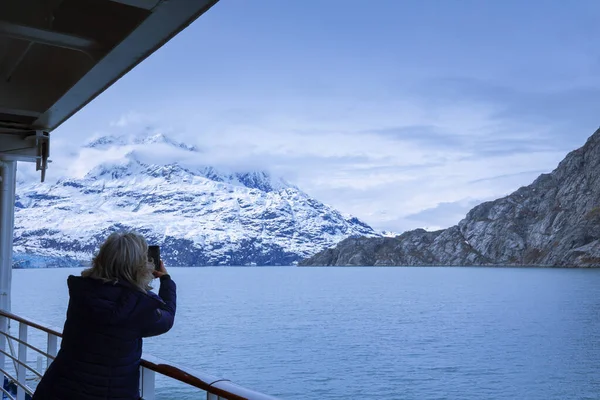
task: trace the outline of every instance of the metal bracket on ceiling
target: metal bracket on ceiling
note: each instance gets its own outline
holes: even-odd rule
[[[13,23],[9,21],[0,20],[0,36],[4,36],[28,42],[43,44],[50,46],[59,47],[85,53],[94,60],[98,59],[104,54],[101,52],[102,46],[98,42],[92,39],[41,28]]]
[[[36,171],[41,171],[41,182],[44,182],[45,180],[46,171],[48,167],[48,161],[50,146],[50,140],[49,133],[45,131],[41,131],[37,130],[34,136],[35,140],[36,156]]]
[[[0,133],[0,160],[6,160],[32,162],[36,162],[36,171],[41,171],[41,181],[44,182],[47,168],[48,168],[50,149],[50,137],[48,131],[39,130],[20,133]]]

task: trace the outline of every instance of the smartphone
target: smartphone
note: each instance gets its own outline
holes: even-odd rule
[[[148,246],[148,260],[154,264],[154,267],[156,271],[160,270],[160,246],[156,245],[150,245],[152,246]]]

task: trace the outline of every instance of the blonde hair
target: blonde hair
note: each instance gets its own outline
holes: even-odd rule
[[[105,282],[111,282],[126,281],[145,292],[151,289],[150,283],[153,278],[153,264],[149,262],[147,253],[148,249],[147,243],[143,236],[135,232],[118,232],[110,235],[101,246],[99,251],[92,261],[92,267],[87,269],[82,272],[82,277],[89,277],[101,280]]]

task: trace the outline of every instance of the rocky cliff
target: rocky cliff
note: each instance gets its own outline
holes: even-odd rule
[[[301,262],[300,265],[363,265],[367,266],[414,265],[522,265],[585,267],[600,267],[600,129],[591,136],[583,147],[570,153],[552,173],[540,175],[531,185],[523,187],[506,197],[479,205],[471,210],[459,224],[444,230],[429,232],[420,229],[408,232],[393,238],[349,238],[342,241],[334,248],[329,248]]]

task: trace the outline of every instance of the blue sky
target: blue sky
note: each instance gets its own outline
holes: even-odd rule
[[[205,149],[207,163],[237,169],[265,169],[282,176],[320,200],[359,217],[376,228],[398,231],[419,227],[438,228],[456,224],[472,206],[484,200],[498,198],[532,181],[538,174],[552,170],[567,152],[581,146],[600,124],[600,31],[596,28],[600,10],[600,2],[582,0],[575,2],[556,1],[382,0],[221,0],[215,7],[53,133],[53,163],[48,176],[60,177],[77,156],[76,149],[89,135],[138,133],[149,127]]]

